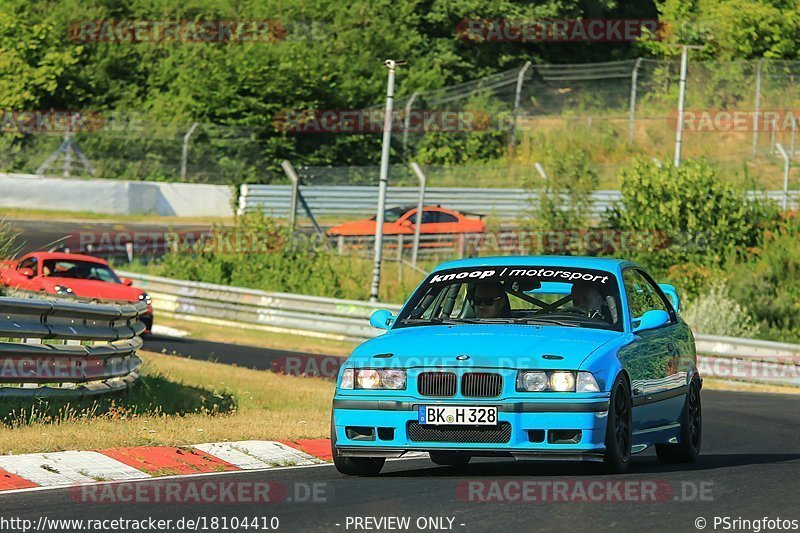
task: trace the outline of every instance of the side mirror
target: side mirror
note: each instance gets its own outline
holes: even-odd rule
[[[415,215],[410,218],[406,219],[401,222],[401,225],[409,228],[413,226],[414,224],[413,220],[415,220]]]
[[[645,312],[639,319],[634,319],[634,326],[633,331],[636,332],[657,328],[669,322],[670,318],[669,314],[665,311],[661,310],[652,310]]]
[[[123,285],[130,286],[134,283],[133,282],[130,278],[122,278],[121,281]]]
[[[20,269],[19,270],[19,274],[29,279],[33,278],[35,274],[32,268],[22,268]]]
[[[667,284],[659,284],[659,286],[664,293],[670,301],[675,312],[678,313],[680,312],[680,300],[676,289],[673,285]]]
[[[370,325],[376,328],[381,329],[388,330],[394,322],[395,318],[390,311],[386,310],[375,310],[370,317]]]

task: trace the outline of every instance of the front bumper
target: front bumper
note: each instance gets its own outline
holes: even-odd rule
[[[608,394],[589,399],[562,401],[479,401],[461,399],[446,402],[453,405],[482,405],[498,407],[498,425],[508,424],[510,431],[498,442],[459,442],[460,433],[453,432],[453,439],[445,437],[446,441],[441,441],[441,433],[437,433],[437,441],[420,440],[419,431],[408,431],[418,420],[418,405],[442,404],[442,402],[414,398],[399,400],[336,398],[333,405],[333,426],[336,433],[336,446],[341,456],[399,457],[409,452],[418,451],[428,452],[433,451],[461,452],[474,456],[506,456],[529,459],[564,460],[603,460],[608,404]],[[577,431],[580,435],[568,443],[557,437]],[[354,435],[353,428],[358,428],[358,434]]]

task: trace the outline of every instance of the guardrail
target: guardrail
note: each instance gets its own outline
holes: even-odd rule
[[[298,333],[308,336],[341,340],[362,340],[376,335],[377,331],[369,325],[368,320],[372,312],[378,309],[388,309],[399,312],[400,306],[339,299],[273,292],[173,279],[120,271],[120,275],[130,278],[151,296],[156,313],[191,321],[287,333]]]
[[[0,298],[0,398],[41,397],[75,397],[90,396],[123,390],[136,381],[141,361],[135,352],[143,345],[140,336],[146,328],[139,318],[148,308],[143,304],[118,306],[77,303],[67,301],[26,298]]]
[[[518,188],[438,188],[432,187],[425,190],[425,205],[440,204],[450,209],[481,213],[503,219],[520,219],[526,217],[536,205],[537,194],[531,190]],[[366,186],[300,186],[300,192],[314,215],[374,215],[377,204],[378,188]],[[291,185],[261,185],[243,184],[240,189],[238,210],[239,214],[261,210],[272,217],[288,217],[291,201]],[[593,193],[589,216],[597,218],[622,199],[619,190],[598,190]],[[416,205],[419,195],[419,189],[415,187],[387,187],[387,206],[397,206]],[[751,198],[762,197],[781,203],[786,195],[781,190],[765,191],[752,191],[748,193]],[[789,191],[789,206],[794,209],[800,205],[800,191]]]
[[[396,313],[400,309],[399,305],[270,292],[197,282],[177,280],[122,271],[121,274],[132,279],[152,296],[154,309],[162,314],[190,321],[287,333],[340,340],[360,341],[382,334],[367,323],[370,315],[375,309],[388,309]],[[800,386],[800,345],[697,334],[696,339],[699,366],[704,376],[745,381]]]

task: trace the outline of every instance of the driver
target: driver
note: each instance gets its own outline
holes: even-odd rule
[[[473,299],[474,309],[478,318],[510,318],[510,306],[508,297],[501,283],[491,282],[493,283],[477,283],[475,289]]]
[[[602,312],[605,301],[599,289],[592,285],[584,284],[574,284],[571,291],[572,304],[574,308],[578,308],[580,312],[590,318],[598,318],[606,320]]]

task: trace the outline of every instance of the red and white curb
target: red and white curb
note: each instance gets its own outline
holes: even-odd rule
[[[323,463],[330,460],[330,442],[327,438],[290,441],[248,441],[205,443],[184,448],[166,447],[137,447],[90,451],[74,451],[0,456],[0,492],[43,487],[63,487],[113,481],[133,481],[157,477],[268,469],[289,466],[305,466]]]

